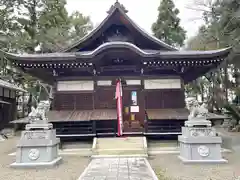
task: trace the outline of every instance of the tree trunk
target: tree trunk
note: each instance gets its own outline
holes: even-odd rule
[[[204,86],[202,85],[200,86],[201,92],[201,100],[203,104],[204,102]]]
[[[213,73],[212,76],[212,84],[213,82],[212,87],[212,111],[214,111],[214,107],[215,97],[215,91],[214,93],[215,89],[215,73]]]
[[[28,114],[29,113],[31,112],[32,102],[32,94],[30,93],[27,105]]]
[[[228,83],[229,79],[228,74],[228,62],[226,59],[226,63],[224,65],[224,86],[225,90],[224,88],[225,92],[225,103],[228,103]]]

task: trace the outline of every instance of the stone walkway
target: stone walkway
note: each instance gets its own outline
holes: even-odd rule
[[[153,171],[147,160],[144,158],[98,158],[92,160],[88,167],[79,178],[78,180],[157,180],[157,178],[153,172]]]

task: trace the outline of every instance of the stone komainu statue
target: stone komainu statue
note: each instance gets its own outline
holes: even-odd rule
[[[208,115],[208,110],[205,106],[205,104],[203,104],[200,106],[198,102],[195,98],[191,97],[192,98],[187,98],[186,100],[187,108],[189,109],[190,113],[190,115],[188,117],[189,120],[193,120],[192,119],[194,120],[194,118],[204,118],[206,119]]]
[[[29,118],[29,122],[32,123],[47,123],[48,119],[47,120],[46,113],[49,111],[50,107],[50,101],[48,100],[44,101],[40,101],[37,106],[37,108],[32,107],[31,113],[29,113],[28,118]]]

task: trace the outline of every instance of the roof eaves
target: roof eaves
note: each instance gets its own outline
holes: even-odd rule
[[[79,58],[92,58],[94,57],[101,52],[107,49],[116,48],[126,48],[144,57],[152,56],[156,57],[159,56],[160,52],[159,54],[160,51],[146,51],[141,49],[135,45],[131,43],[127,42],[115,41],[117,42],[107,42],[103,44],[102,44],[94,50],[92,51],[87,51],[68,53],[58,53],[38,54],[30,54],[22,55],[7,53],[5,53],[6,56],[12,60],[27,61],[33,61],[31,62],[41,61],[43,62],[51,60],[51,61],[58,60],[75,60]]]
[[[115,41],[117,42],[107,42],[99,46],[99,47],[92,51],[79,52],[69,53],[58,53],[38,54],[20,55],[8,53],[4,53],[6,54],[8,58],[10,58],[14,60],[20,60],[33,61],[31,62],[38,61],[43,61],[43,62],[51,60],[51,61],[70,60],[75,60],[81,58],[81,59],[86,58],[92,58],[104,50],[114,48],[126,48],[132,51],[133,51],[143,57],[159,57],[163,59],[181,59],[202,58],[206,58],[225,57],[230,53],[232,47],[218,50],[206,51],[149,51],[141,49],[135,45],[131,43],[127,42]]]
[[[27,92],[27,91],[15,85],[1,79],[0,80],[0,87],[2,87],[14,90],[23,92]]]
[[[224,56],[228,56],[232,48],[230,47],[228,48],[216,50],[206,51],[170,51],[160,52],[160,56],[163,58],[212,58],[217,56],[221,57]]]
[[[65,60],[67,58],[69,60],[75,60],[75,53],[53,53],[37,54],[16,54],[5,52],[2,51],[3,55],[7,57],[8,59],[13,60],[17,60],[22,61],[26,60],[29,61],[33,61],[33,62],[37,60],[43,61],[47,61],[52,60],[50,61],[57,60]]]

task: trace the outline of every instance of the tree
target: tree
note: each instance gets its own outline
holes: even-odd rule
[[[232,46],[235,52],[240,50],[239,42],[240,38],[239,23],[240,25],[240,18],[239,14],[240,10],[240,2],[234,0],[230,0],[226,1],[222,0],[213,1],[209,0],[206,4],[201,3],[200,5],[202,6],[201,11],[204,9],[204,15],[205,25],[199,29],[197,36],[193,37],[188,43],[188,49],[201,50],[208,50],[224,48],[230,46]],[[234,93],[237,97],[236,91],[237,92],[239,88],[239,84],[236,77],[239,77],[239,65],[237,55],[236,57],[233,52],[224,63],[220,67],[218,70],[208,74],[208,84],[210,84],[209,89],[208,95],[209,103],[212,104],[212,109],[221,110],[225,104],[229,102],[229,96]]]
[[[10,33],[14,34],[13,38],[9,39],[8,37],[8,44],[11,44],[11,49],[8,51],[15,52],[25,52],[29,53],[46,52],[52,52],[57,51],[70,44],[73,40],[73,36],[74,34],[79,36],[78,39],[85,35],[88,31],[92,29],[92,24],[89,17],[84,17],[81,13],[77,12],[69,16],[65,8],[66,0],[23,0],[0,0],[0,7],[9,7],[9,13],[5,13],[4,20],[5,21],[10,23],[4,27],[0,27],[0,32],[8,27]],[[11,23],[15,25],[15,31],[13,31],[10,25]]]
[[[38,20],[39,26],[37,30],[39,33],[39,44],[41,52],[52,52],[56,51],[64,46],[68,45],[69,39],[70,39],[69,35],[70,27],[71,29],[70,23],[70,19],[67,12],[66,7],[65,9],[66,1],[64,0],[48,0],[44,2],[44,9],[42,10]]]
[[[70,44],[74,39],[83,37],[85,35],[92,29],[92,24],[89,17],[85,17],[81,13],[77,12],[69,16],[65,8],[66,0],[0,0],[0,41],[1,49],[10,52],[36,53],[49,52],[55,52]],[[13,71],[14,67],[10,67],[11,63],[3,56],[0,57],[0,78],[10,81],[28,90],[29,94],[28,109],[34,104],[34,102],[46,97],[47,90],[50,87],[44,88],[47,86],[41,82],[36,80],[36,79],[25,74]]]
[[[186,38],[186,32],[180,25],[180,18],[177,17],[179,13],[179,11],[175,6],[172,0],[162,0],[160,5],[158,9],[159,12],[157,21],[152,25],[152,31],[154,32],[154,36],[170,45],[177,47],[182,46],[183,46],[185,38]]]
[[[9,41],[12,42],[15,36],[16,38],[16,33],[19,29],[16,20],[15,22],[15,17],[11,15],[14,13],[15,2],[14,1],[10,1],[7,3],[4,2],[7,0],[0,0],[0,25],[1,23],[0,30],[0,46],[1,50],[8,51],[12,49],[12,45],[14,44],[10,43],[9,42]]]
[[[91,22],[89,17],[88,16],[86,17],[82,14],[77,11],[74,11],[70,17],[71,26],[73,30],[72,30],[70,35],[71,37],[71,41],[73,41],[73,43],[76,39],[79,40],[79,37],[82,37],[86,35],[92,28],[93,27],[92,22]]]
[[[212,50],[219,49],[218,44],[218,43],[215,38],[216,37],[212,37],[212,36],[208,30],[207,26],[205,25],[204,25],[199,28],[198,33],[197,35],[191,38],[187,41],[187,44],[186,49],[191,50],[203,50],[201,51],[208,50]]]

